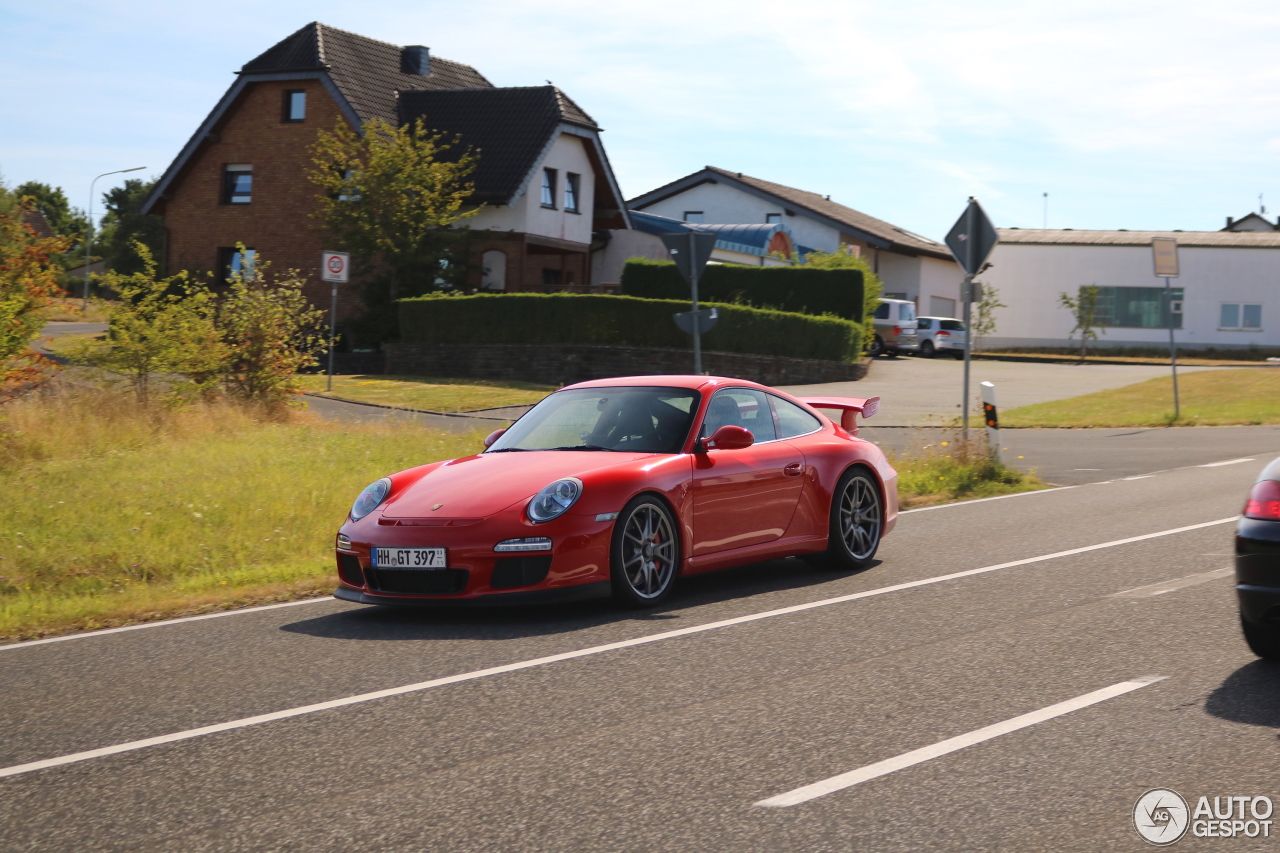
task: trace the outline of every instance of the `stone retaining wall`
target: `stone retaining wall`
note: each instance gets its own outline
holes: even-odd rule
[[[692,369],[692,353],[688,350],[654,348],[532,344],[403,344],[384,344],[387,374],[506,379],[560,385],[613,376],[690,373]],[[703,368],[707,374],[741,378],[773,386],[857,380],[865,376],[871,360],[850,363],[734,353],[703,352]]]

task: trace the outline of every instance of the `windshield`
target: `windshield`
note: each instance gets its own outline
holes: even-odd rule
[[[545,450],[593,450],[662,453],[677,453],[683,445],[700,398],[699,393],[693,389],[660,387],[603,387],[560,391],[545,398],[500,437],[486,452]]]

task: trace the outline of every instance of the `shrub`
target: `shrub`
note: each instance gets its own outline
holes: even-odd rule
[[[821,269],[802,267],[757,267],[718,264],[707,266],[699,284],[700,301],[742,304],[810,315],[832,314],[849,320],[862,321],[864,301],[864,275],[860,269]],[[689,300],[691,290],[672,262],[631,259],[625,265],[621,281],[622,294],[642,298]]]
[[[646,299],[625,296],[516,293],[467,296],[432,295],[400,301],[401,340],[407,343],[496,343],[573,344],[656,347],[684,349],[691,346],[691,338],[675,326],[671,315],[690,308],[686,301]],[[720,311],[717,326],[702,337],[704,350],[844,361],[859,357],[863,330],[857,323],[830,316],[814,316],[735,305],[707,303]]]

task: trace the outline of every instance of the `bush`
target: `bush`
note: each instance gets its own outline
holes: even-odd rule
[[[862,271],[857,269],[815,269],[803,267],[755,267],[716,264],[707,266],[699,284],[700,301],[742,304],[810,315],[832,314],[849,320],[862,321],[864,301],[864,279]],[[621,281],[622,294],[641,298],[689,300],[690,288],[672,262],[631,259],[625,265]]]
[[[690,308],[686,301],[644,299],[626,296],[516,293],[467,296],[431,295],[400,301],[401,340],[407,343],[497,343],[572,344],[655,347],[683,349],[691,347],[691,338],[675,326],[671,315]],[[734,305],[706,303],[720,311],[717,326],[701,338],[704,350],[844,361],[859,357],[863,331],[859,324],[832,316],[821,317]]]

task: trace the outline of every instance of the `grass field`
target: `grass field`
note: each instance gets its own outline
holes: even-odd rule
[[[1179,375],[1181,418],[1175,421],[1171,377],[1163,377],[1124,387],[1071,398],[1002,411],[1000,417],[1001,427],[1099,427],[1280,424],[1280,369],[1256,368],[1233,370],[1207,371]]]
[[[82,308],[83,300],[72,297],[55,299],[45,310],[45,321],[96,322],[106,322],[109,318],[111,310],[116,303],[94,298],[89,299],[87,306]]]
[[[441,412],[456,412],[536,403],[556,388],[553,386],[515,381],[404,376],[366,375],[339,375],[333,377],[333,391],[326,394],[327,377],[322,375],[305,375],[300,378],[306,391],[339,398]]]
[[[386,474],[426,462],[466,455],[481,448],[482,434],[458,436],[407,425],[367,426],[328,423],[297,411],[273,422],[230,404],[139,410],[127,394],[100,391],[32,396],[0,407],[0,527],[8,534],[0,547],[0,640],[17,640],[330,593],[334,587],[333,536],[359,489]],[[1039,488],[1039,480],[991,465],[980,452],[949,443],[916,449],[894,460],[900,472],[902,504],[911,506]]]
[[[355,495],[370,482],[396,470],[479,450],[482,437],[429,432],[411,427],[336,425],[293,413],[286,422],[265,422],[231,405],[140,412],[124,397],[104,393],[85,397],[31,398],[6,405],[0,413],[0,523],[7,534],[0,548],[0,636],[9,640],[332,591],[332,539]]]

